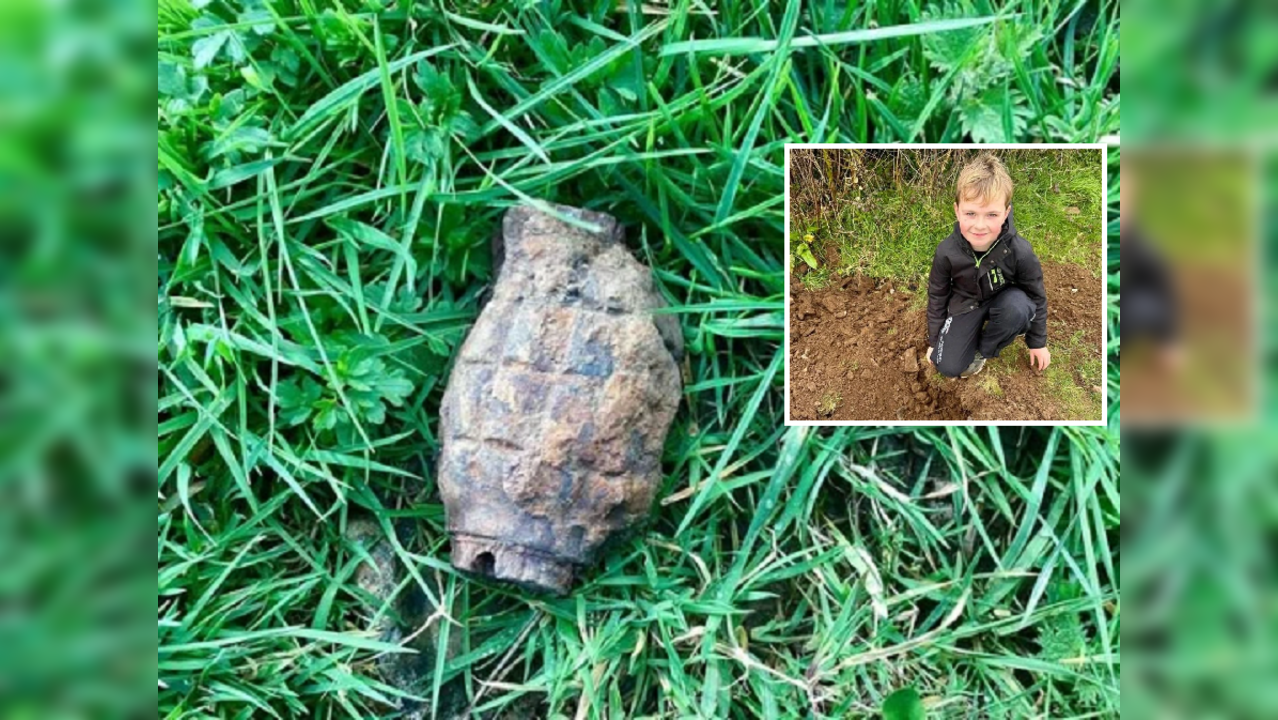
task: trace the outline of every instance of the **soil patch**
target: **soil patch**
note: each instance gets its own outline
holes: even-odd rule
[[[1023,340],[1017,340],[971,379],[951,379],[943,377],[927,361],[926,289],[857,275],[840,280],[823,291],[809,291],[792,281],[790,309],[790,419],[795,420],[869,420],[889,423],[905,420],[976,420],[983,421],[1099,419],[1100,379],[1089,375],[1086,364],[1103,362],[1102,280],[1078,265],[1046,262],[1043,266],[1048,299],[1048,344],[1054,364],[1045,372],[1031,370]],[[1077,416],[1095,407],[1095,417]]]
[[[1156,348],[1130,339],[1120,360],[1122,371],[1122,422],[1126,424],[1165,424],[1208,420],[1224,422],[1246,420],[1255,412],[1255,390],[1258,375],[1256,341],[1253,331],[1256,308],[1254,282],[1247,271],[1233,266],[1224,268],[1203,264],[1174,267],[1176,300],[1180,309],[1178,353],[1180,367],[1169,367],[1160,362]]]

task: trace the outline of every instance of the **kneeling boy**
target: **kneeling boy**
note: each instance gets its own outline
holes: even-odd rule
[[[957,181],[955,209],[956,219],[953,232],[938,245],[933,258],[928,289],[928,358],[945,377],[969,377],[981,371],[987,358],[997,357],[1001,350],[1023,334],[1029,351],[1031,366],[1043,371],[1050,363],[1046,334],[1047,302],[1040,262],[1029,242],[1017,233],[1012,215],[1013,184],[1002,162],[993,154],[983,153],[963,168]]]

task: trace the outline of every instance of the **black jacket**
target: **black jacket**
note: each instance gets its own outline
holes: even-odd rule
[[[1143,337],[1150,337],[1161,342],[1169,342],[1176,339],[1178,331],[1177,322],[1178,306],[1171,269],[1156,248],[1148,243],[1137,228],[1123,227],[1120,248],[1120,262],[1122,277],[1122,294],[1119,299],[1120,317],[1120,339],[1125,342],[1135,341]],[[1124,308],[1124,300],[1129,304]]]
[[[962,235],[956,222],[951,234],[938,245],[933,258],[928,291],[928,324],[929,344],[936,348],[941,329],[947,316],[961,315],[980,307],[1008,286],[1020,287],[1036,305],[1035,317],[1026,336],[1026,346],[1032,349],[1046,347],[1047,301],[1041,265],[1029,242],[1016,232],[1012,211],[1009,212],[998,238],[986,254],[978,256],[970,244]]]

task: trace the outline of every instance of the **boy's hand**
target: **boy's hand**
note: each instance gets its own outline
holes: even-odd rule
[[[1045,347],[1041,348],[1029,349],[1031,367],[1040,371],[1044,370],[1050,365],[1051,359],[1049,350]]]
[[[935,364],[932,359],[933,352],[933,348],[930,346],[928,346],[926,352],[926,358],[929,364]]]

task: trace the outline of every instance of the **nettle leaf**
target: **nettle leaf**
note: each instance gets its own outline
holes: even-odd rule
[[[991,87],[980,93],[970,95],[961,102],[958,109],[962,127],[973,141],[985,143],[1002,142],[1011,142],[1027,128],[1027,118],[1031,116],[1031,111],[1022,104],[1020,95],[1016,90],[1007,91],[1002,87]],[[1007,136],[1005,124],[1005,114],[1009,111],[1011,115],[1012,137]]]
[[[981,53],[990,33],[990,26],[977,26],[941,32],[928,33],[922,37],[924,55],[932,65],[943,72],[948,72],[967,64],[973,56]],[[922,14],[923,19],[927,21],[949,19],[958,19],[982,16],[970,4],[947,2],[940,6],[932,5],[925,9]]]
[[[932,66],[945,73],[955,72],[950,89],[950,98],[959,101],[1011,77],[1014,71],[1012,58],[1029,54],[1042,37],[1041,31],[1032,23],[1005,21],[993,24],[926,35],[923,39],[924,54]],[[930,6],[922,15],[927,19],[956,19],[981,16],[982,12],[973,8],[970,3],[948,3]]]
[[[1015,57],[1023,57],[1029,55],[1037,44],[1042,40],[1043,35],[1039,26],[1029,23],[1003,22],[995,25],[996,31],[995,41],[998,52],[1004,58],[1009,60]]]
[[[929,98],[926,89],[916,75],[911,71],[907,71],[894,86],[888,102],[890,109],[900,118],[912,118],[920,115]]]

